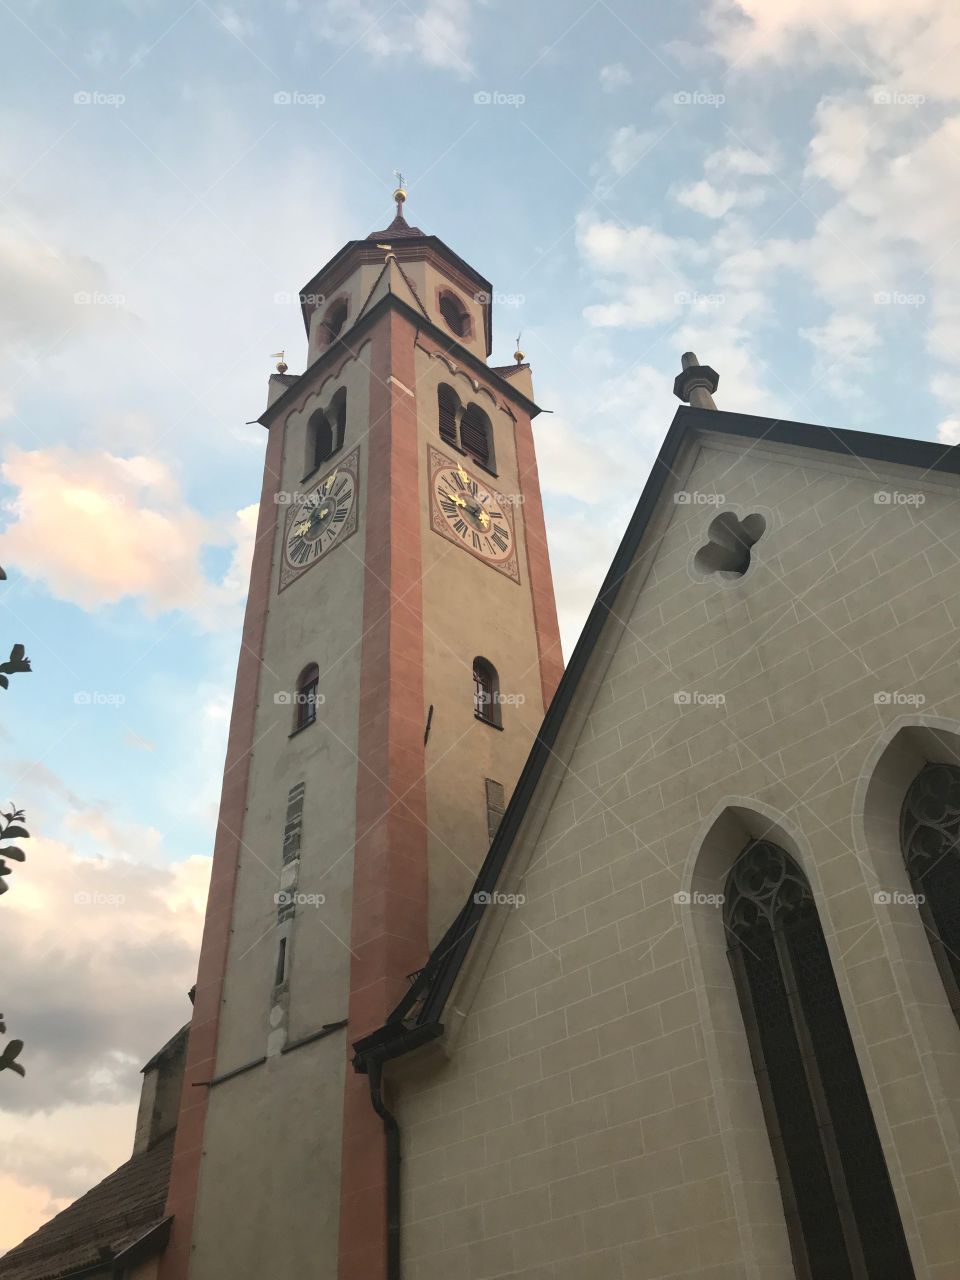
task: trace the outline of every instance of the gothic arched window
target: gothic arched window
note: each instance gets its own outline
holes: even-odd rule
[[[960,1022],[960,766],[929,762],[917,775],[907,792],[901,812],[900,827],[901,848],[922,919],[954,1014]]]
[[[460,405],[459,398],[452,388],[442,383],[438,389],[438,423],[440,439],[447,443],[458,445],[458,417]]]
[[[776,1166],[797,1276],[802,1280],[907,1280],[914,1275],[893,1191],[810,886],[800,868],[783,849],[769,841],[750,841],[732,868],[726,884],[724,912],[731,961]]]
[[[493,470],[492,430],[490,421],[486,414],[478,405],[471,403],[463,411],[460,430],[460,444],[464,451],[476,461],[488,469]]]
[[[316,718],[318,697],[319,671],[317,664],[312,663],[303,669],[297,681],[295,703],[294,730],[302,729],[314,722]]]
[[[487,723],[500,727],[501,723],[499,687],[499,680],[496,670],[491,663],[482,657],[475,657],[473,665],[474,701],[475,716]]]

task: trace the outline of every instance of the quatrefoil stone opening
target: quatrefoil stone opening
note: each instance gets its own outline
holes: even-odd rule
[[[725,511],[717,515],[708,527],[708,542],[697,551],[694,562],[695,569],[705,576],[716,575],[725,579],[734,579],[744,576],[751,564],[751,549],[765,532],[766,522],[763,516],[756,513],[748,515],[741,521],[733,512]]]

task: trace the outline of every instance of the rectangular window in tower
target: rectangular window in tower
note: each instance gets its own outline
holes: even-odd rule
[[[287,938],[283,936],[279,941],[275,979],[275,986],[279,986],[285,981],[286,973],[286,960]]]

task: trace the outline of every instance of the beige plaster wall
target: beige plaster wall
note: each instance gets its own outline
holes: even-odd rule
[[[431,529],[428,449],[431,445],[453,461],[460,461],[480,482],[508,498],[519,493],[513,421],[499,400],[483,389],[478,392],[463,372],[452,373],[447,362],[418,347],[416,357],[418,417],[422,454],[420,500],[422,516],[425,701],[435,707],[426,753],[429,842],[429,928],[431,945],[437,941],[462,906],[489,845],[485,788],[486,777],[503,783],[509,797],[544,713],[526,550],[522,503],[508,506],[518,550],[519,584]],[[495,440],[497,475],[493,477],[438,439],[437,389],[442,381],[454,387],[464,404],[476,400],[491,418]],[[472,664],[476,656],[486,657],[499,672],[502,693],[518,701],[502,705],[502,732],[474,718]]]
[[[711,436],[677,464],[678,489],[724,496],[721,506],[665,501],[614,620],[596,650],[599,689],[585,681],[568,768],[553,766],[554,799],[544,825],[519,849],[502,885],[526,894],[526,903],[487,921],[492,958],[478,986],[470,967],[449,1001],[450,1057],[428,1050],[393,1070],[391,1095],[403,1135],[405,1280],[511,1277],[535,1280],[787,1279],[794,1276],[772,1160],[725,952],[720,908],[677,901],[676,893],[716,891],[746,838],[771,833],[800,860],[813,888],[918,1277],[945,1280],[960,1273],[960,1192],[957,1175],[960,1031],[947,1010],[930,951],[919,943],[915,912],[876,900],[877,889],[909,891],[890,825],[932,729],[898,740],[905,725],[931,723],[941,736],[960,732],[960,700],[955,639],[960,613],[960,527],[955,483],[899,468],[760,443],[749,446]],[[747,576],[733,581],[699,578],[691,564],[717,509],[764,513],[769,524]],[[877,492],[922,494],[923,504],[877,503]],[[714,697],[677,703],[677,692]],[[922,695],[919,709],[895,697]]]
[[[335,1257],[339,1206],[339,1169],[345,1032],[285,1055],[280,1047],[347,1016],[350,924],[356,806],[357,749],[370,354],[369,342],[336,375],[305,395],[286,418],[281,492],[306,492],[327,466],[303,483],[307,418],[341,386],[347,387],[347,425],[342,456],[360,447],[359,524],[356,532],[278,594],[276,590],[284,530],[283,509],[275,543],[274,588],[266,629],[248,797],[218,1047],[218,1075],[270,1053],[268,1063],[212,1089],[204,1141],[192,1280],[208,1280],[265,1273],[248,1267],[266,1239],[279,1248],[274,1274],[297,1274],[307,1258]],[[278,1012],[274,998],[278,932],[276,905],[289,789],[301,779],[306,783],[297,891],[325,901],[298,906],[287,937],[288,1010]],[[312,660],[320,667],[319,693],[324,699],[314,725],[291,737],[293,707],[274,698],[293,691],[298,674]]]
[[[345,1062],[343,1032],[280,1056],[211,1090],[207,1125],[216,1142],[207,1141],[197,1212],[200,1229],[196,1234],[190,1276],[202,1280],[237,1280],[241,1277],[335,1276],[339,1219],[340,1132]]]

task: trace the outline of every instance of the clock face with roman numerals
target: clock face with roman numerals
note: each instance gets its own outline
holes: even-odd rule
[[[358,451],[351,454],[334,467],[307,493],[298,495],[289,510],[285,529],[283,561],[279,585],[281,590],[291,581],[322,558],[357,528],[357,496],[358,486],[357,467]]]
[[[512,518],[502,497],[482,483],[458,461],[452,461],[431,448],[432,525],[437,531],[519,582],[516,550]]]

